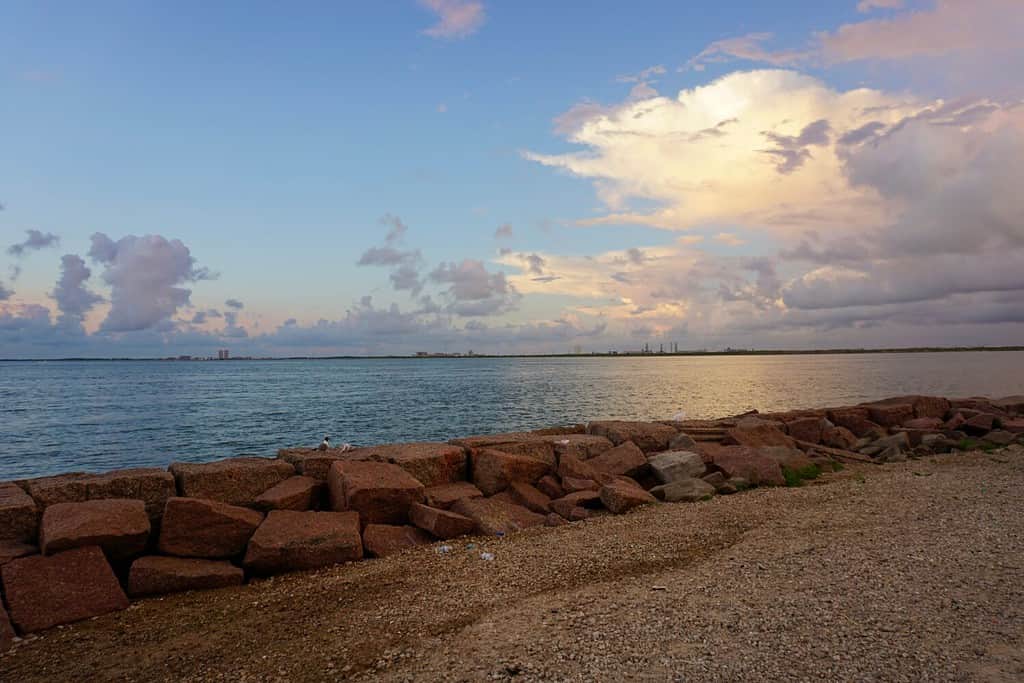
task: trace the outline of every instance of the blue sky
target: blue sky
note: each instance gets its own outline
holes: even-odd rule
[[[963,251],[949,235],[984,223],[993,238],[978,247],[977,258],[1020,246],[1024,221],[1012,196],[994,217],[927,215],[936,197],[963,191],[966,204],[993,205],[993,196],[970,180],[1020,164],[1020,86],[1006,68],[1023,62],[1013,32],[1024,24],[1022,6],[1006,0],[944,1],[539,3],[456,0],[399,0],[383,3],[7,3],[0,33],[0,124],[5,145],[0,172],[0,239],[11,246],[30,240],[29,229],[56,236],[0,256],[0,356],[211,354],[220,344],[255,353],[390,353],[437,347],[508,351],[629,348],[671,339],[685,348],[746,344],[772,347],[1023,342],[1014,280],[979,283],[952,271],[942,287],[921,263],[917,280],[888,252],[822,260],[830,237],[847,244],[878,233],[911,243],[939,264]],[[923,135],[905,131],[928,124],[923,130],[956,129],[932,141],[964,181],[952,188],[923,177],[936,160],[925,155],[895,169],[877,149],[921,150]],[[90,274],[63,289],[93,296],[54,297],[65,254],[79,256]],[[742,112],[721,122],[721,143],[705,144],[692,127],[718,110]],[[839,145],[843,134],[875,122],[870,150]],[[369,249],[387,246],[407,255],[383,265],[356,265]],[[99,233],[120,246],[104,260],[89,256]],[[978,153],[979,146],[1002,135],[1004,159]],[[416,284],[396,289],[389,275],[402,264]],[[835,290],[854,291],[878,281],[885,291],[843,298]],[[810,238],[817,260],[791,257]],[[964,307],[992,314],[959,319],[948,311]],[[390,216],[405,228],[389,243]],[[631,128],[646,113],[654,125]],[[221,313],[195,323],[197,311]]]

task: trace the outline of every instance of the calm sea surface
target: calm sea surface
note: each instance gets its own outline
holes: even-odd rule
[[[101,471],[123,467],[164,466],[175,460],[200,461],[242,454],[272,455],[281,446],[314,445],[327,433],[335,441],[364,445],[413,440],[441,440],[473,434],[519,430],[605,418],[666,419],[681,410],[691,417],[717,417],[757,408],[763,411],[847,404],[909,392],[953,396],[1024,394],[1024,352],[973,352],[965,353],[799,356],[504,359],[432,359],[196,362],[0,362],[0,480],[71,471]]]

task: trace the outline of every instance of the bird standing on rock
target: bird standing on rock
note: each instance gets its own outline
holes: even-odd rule
[[[323,440],[319,445],[318,450],[323,451],[327,451],[330,447],[330,441],[329,436],[325,436]]]

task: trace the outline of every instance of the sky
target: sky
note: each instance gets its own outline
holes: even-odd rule
[[[650,1],[392,0],[385,2],[6,2],[0,30],[0,358],[212,356],[222,347],[239,356],[404,355],[416,352],[535,353],[654,349],[791,349],[1024,344],[1024,3],[1019,0]]]

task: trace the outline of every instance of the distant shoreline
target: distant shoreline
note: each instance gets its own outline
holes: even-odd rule
[[[688,351],[668,352],[615,352],[520,354],[451,354],[441,353],[425,355],[362,355],[243,357],[220,360],[201,358],[119,357],[15,358],[0,358],[0,362],[107,362],[112,361],[216,362],[312,360],[434,360],[438,359],[459,360],[508,358],[517,359],[566,358],[619,358],[755,356],[812,355],[845,355],[868,354],[991,352],[1024,351],[1024,346],[984,347],[922,347],[866,349],[756,350]]]

